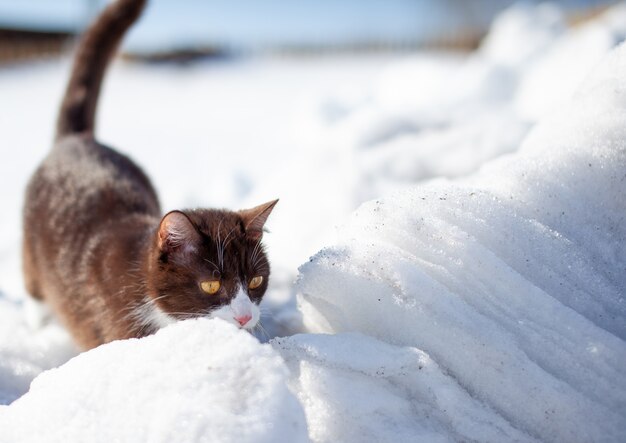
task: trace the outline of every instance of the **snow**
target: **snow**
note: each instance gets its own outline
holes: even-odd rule
[[[307,334],[275,339],[272,343],[286,360],[292,373],[291,387],[305,408],[310,435],[313,441],[323,442],[340,441],[354,441],[405,442],[423,441],[434,442],[461,441],[533,441],[491,411],[486,405],[470,396],[425,353],[413,347],[397,347],[356,333],[335,335]]]
[[[426,352],[466,389],[514,426],[531,436],[548,441],[619,441],[626,438],[626,379],[623,372],[626,362],[626,275],[625,271],[626,209],[626,48],[623,44],[589,80],[569,105],[536,127],[516,154],[490,164],[474,176],[453,182],[438,181],[363,204],[337,236],[342,240],[318,254],[301,268],[300,287],[306,328],[311,331],[331,333],[357,331],[397,345],[414,346]]]
[[[144,441],[159,442],[188,441],[201,442],[234,441],[242,442],[309,441],[303,411],[286,384],[288,372],[282,360],[269,345],[261,345],[249,334],[223,322],[202,319],[184,322],[169,327],[150,337],[115,342],[78,356],[59,368],[48,371],[34,381],[29,392],[0,414],[0,423],[5,441],[36,442],[98,441]],[[38,417],[37,425],[33,426],[32,416]]]
[[[106,83],[99,117],[101,139],[126,151],[145,168],[160,192],[164,209],[200,205],[241,208],[280,197],[267,238],[272,266],[271,288],[263,305],[266,345],[217,321],[185,322],[168,327],[153,337],[108,344],[66,361],[77,353],[63,330],[52,322],[37,330],[26,325],[19,262],[19,208],[27,176],[47,150],[68,60],[0,70],[0,131],[10,147],[11,162],[0,162],[0,197],[7,212],[0,221],[0,402],[0,426],[9,441],[118,441],[346,441],[526,441],[617,442],[626,440],[626,182],[626,45],[605,54],[626,36],[623,3],[575,29],[567,26],[558,7],[517,5],[501,14],[479,51],[466,56],[427,53],[400,58],[396,56],[254,59],[181,68],[116,64]]]
[[[66,331],[56,324],[47,324],[34,334],[24,321],[23,311],[16,305],[0,297],[0,349],[0,405],[8,404],[28,391],[31,381],[44,370],[61,365],[76,354],[76,349],[72,344]]]

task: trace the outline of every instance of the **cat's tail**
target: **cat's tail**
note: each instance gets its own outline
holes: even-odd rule
[[[144,7],[146,0],[116,0],[107,6],[85,33],[80,40],[77,48],[70,79],[62,102],[57,124],[57,139],[73,133],[89,133],[93,134],[95,122],[95,113],[101,85],[107,65],[128,28],[136,21]]]

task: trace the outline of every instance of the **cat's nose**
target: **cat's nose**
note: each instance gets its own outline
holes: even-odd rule
[[[235,318],[235,319],[240,325],[242,327],[246,324],[247,324],[250,319],[252,318],[251,315],[244,315],[236,317]]]

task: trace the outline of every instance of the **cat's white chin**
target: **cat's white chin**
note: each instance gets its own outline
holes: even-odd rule
[[[209,315],[210,318],[219,318],[228,322],[240,328],[249,330],[254,328],[258,324],[260,317],[260,310],[258,306],[250,300],[249,296],[241,288],[228,306],[225,306],[213,311]]]
[[[207,316],[209,318],[219,318],[228,322],[239,328],[249,330],[253,329],[258,323],[260,319],[260,310],[258,306],[250,300],[249,296],[244,291],[240,289],[229,305],[220,308],[210,312]],[[159,329],[163,328],[177,321],[177,319],[163,311],[159,307],[154,304],[145,304],[140,308],[133,312],[133,316],[140,325],[151,325]]]

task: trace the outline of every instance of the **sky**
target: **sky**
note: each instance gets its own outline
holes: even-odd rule
[[[152,0],[141,22],[132,30],[126,43],[126,49],[164,50],[200,45],[252,48],[266,46],[317,45],[382,42],[400,43],[418,41],[456,29],[463,23],[473,23],[479,26],[486,26],[493,14],[512,2],[511,0],[475,0],[470,3],[452,0],[262,0]],[[100,7],[106,4],[106,0],[0,0],[0,26],[43,29],[80,30]],[[600,4],[599,0],[567,0],[558,2],[572,6],[584,4]]]
[[[387,39],[413,39],[430,27],[423,13],[429,0],[350,0],[339,2],[331,0],[300,0],[296,1],[274,0],[240,0],[236,1],[220,0],[151,1],[144,16],[129,36],[128,46],[155,46],[160,48],[171,45],[205,42],[238,46],[307,42],[318,43],[348,39],[367,39],[373,37]],[[58,29],[80,29],[97,6],[105,4],[102,0],[85,1],[81,0],[0,0],[0,24]]]

